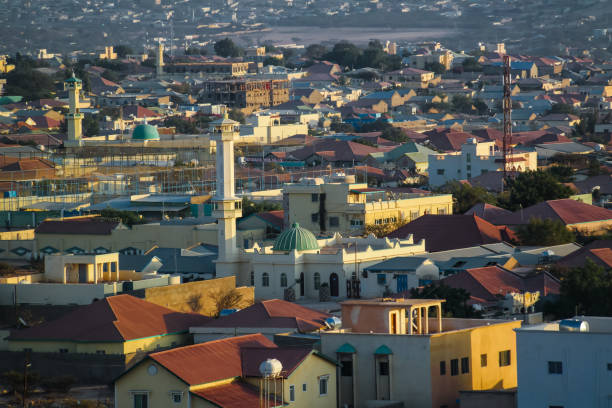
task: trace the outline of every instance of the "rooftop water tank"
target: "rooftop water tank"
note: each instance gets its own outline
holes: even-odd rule
[[[326,319],[325,320],[325,325],[330,329],[334,330],[339,329],[342,327],[342,323],[341,319],[335,316],[333,316]]]
[[[276,359],[267,359],[260,364],[259,369],[260,372],[263,377],[278,377],[282,371],[282,365],[280,361]]]
[[[578,319],[565,319],[559,322],[559,331],[572,332],[589,332],[589,326],[588,322]]]

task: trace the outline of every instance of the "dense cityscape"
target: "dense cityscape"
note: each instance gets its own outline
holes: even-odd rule
[[[0,407],[70,407],[137,408],[169,407],[476,408],[530,408],[609,407],[612,397],[612,15],[605,0],[462,1],[183,0],[89,0],[0,0],[0,297]]]

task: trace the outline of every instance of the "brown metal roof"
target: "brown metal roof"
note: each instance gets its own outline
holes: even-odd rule
[[[110,220],[97,217],[87,217],[85,218],[77,218],[61,220],[44,220],[35,230],[35,234],[74,234],[97,235],[110,235],[114,229],[118,227],[121,221]]]

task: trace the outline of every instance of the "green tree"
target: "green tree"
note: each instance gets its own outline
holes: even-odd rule
[[[442,64],[438,62],[432,62],[430,63],[426,63],[425,66],[425,70],[433,72],[440,75],[445,73],[446,71],[446,67]]]
[[[225,39],[216,42],[214,46],[215,53],[220,56],[225,57],[237,57],[243,54],[243,50],[239,47],[230,39],[226,37]]]
[[[89,137],[98,135],[100,130],[99,127],[99,123],[98,119],[96,115],[86,114],[83,119],[83,123],[82,125],[85,136]]]
[[[576,114],[576,112],[573,106],[568,104],[560,103],[554,103],[548,113],[555,114]]]
[[[315,60],[319,60],[323,58],[323,57],[328,51],[327,47],[321,44],[312,44],[307,47],[304,55],[307,58]]]
[[[612,316],[612,277],[611,272],[587,259],[585,265],[580,267],[570,268],[562,272],[561,277],[561,296],[559,301],[555,305],[555,310],[558,316],[567,317],[577,314],[596,316]]]
[[[508,183],[509,191],[509,195],[507,201],[499,203],[511,210],[517,210],[522,206],[523,208],[528,207],[543,201],[568,198],[574,193],[571,188],[562,184],[549,172],[540,170],[528,171],[518,174],[515,179],[510,179]]]
[[[231,109],[228,115],[230,117],[229,118],[242,124],[244,124],[246,120],[244,113],[239,109]]]
[[[478,62],[476,58],[468,58],[463,61],[462,66],[465,72],[478,72],[482,71],[482,66]]]
[[[483,188],[478,186],[472,186],[468,184],[461,183],[455,180],[456,181],[450,181],[435,190],[441,193],[452,194],[453,198],[453,212],[456,214],[463,214],[475,205],[480,203],[497,204],[497,200],[496,196],[490,193]]]
[[[26,101],[52,97],[55,92],[55,84],[52,77],[32,69],[15,69],[4,76],[7,82],[4,88],[4,94],[22,96]]]
[[[341,122],[337,120],[331,123],[330,128],[332,131],[340,133],[351,133],[355,132],[355,130],[351,124],[342,122]]]
[[[466,318],[472,318],[481,317],[481,314],[475,310],[472,306],[467,303],[470,298],[470,294],[465,290],[461,288],[453,288],[446,285],[442,281],[438,283],[433,283],[421,288],[414,288],[410,290],[411,298],[424,299],[442,299],[446,300],[443,304],[443,317]]]
[[[575,172],[572,167],[568,166],[560,165],[554,165],[546,170],[558,181],[562,183],[567,183],[572,181],[574,176]]]
[[[354,68],[357,64],[362,52],[358,47],[351,43],[346,41],[342,41],[335,44],[332,50],[324,56],[324,59],[334,62],[344,67]]]
[[[106,79],[113,82],[117,83],[117,82],[121,81],[121,76],[116,72],[108,69],[104,71],[101,76]]]
[[[531,246],[538,246],[557,245],[574,242],[575,240],[575,236],[573,232],[566,228],[564,224],[557,220],[535,218],[531,218],[529,223],[518,228],[518,236],[522,245]]]
[[[256,202],[244,197],[242,201],[242,216],[245,217],[254,214],[271,211],[282,210],[282,205],[279,203],[266,201],[260,202]]]
[[[484,115],[488,113],[489,111],[489,107],[482,99],[478,98],[473,101],[473,104],[477,111],[479,115]]]
[[[470,97],[463,95],[455,95],[451,100],[451,104],[453,111],[470,114],[474,112],[472,99]]]
[[[186,120],[176,116],[171,117],[167,117],[164,121],[164,126],[169,127],[175,127],[177,132],[183,134],[198,134],[199,132],[197,128],[193,122]]]
[[[126,45],[115,45],[113,48],[115,53],[117,53],[118,57],[123,58],[124,58],[128,55],[130,55],[134,54],[133,49],[130,47]]]
[[[142,224],[145,222],[142,217],[135,213],[130,211],[125,211],[108,208],[103,210],[102,210],[100,214],[102,218],[109,219],[119,219],[125,225],[130,227],[137,224]]]

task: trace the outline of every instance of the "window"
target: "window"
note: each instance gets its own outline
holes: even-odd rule
[[[307,385],[305,382],[302,386],[302,391],[305,392],[307,391]]]
[[[410,213],[411,220],[414,220],[419,217],[419,213],[418,211],[414,211]]]
[[[60,348],[59,351],[59,353],[68,353],[68,349],[64,348]]]
[[[134,399],[134,408],[148,408],[148,394],[146,393],[137,393],[133,395]]]
[[[290,385],[289,388],[289,399],[291,402],[295,401],[295,387],[294,385]]]
[[[315,213],[311,214],[311,221],[314,222],[318,222],[318,213]]]
[[[315,272],[313,277],[314,281],[314,289],[317,290],[320,288],[320,283],[321,279],[320,277],[320,273],[316,272]]]
[[[101,355],[105,355],[105,350],[96,350],[96,354]]]
[[[341,376],[348,377],[353,376],[353,362],[351,361],[342,361],[341,364],[342,365],[341,370]]]
[[[250,286],[255,286],[255,276],[254,271],[251,271],[250,274]]]
[[[446,365],[445,361],[440,361],[440,375],[446,375]]]
[[[265,273],[265,271],[262,275],[262,286],[264,287],[268,287],[269,285],[269,277],[268,273]]]
[[[311,201],[314,202],[318,202],[319,200],[319,194],[314,193],[312,194],[311,195]]]
[[[607,369],[608,371],[612,371],[612,363],[607,363]]]
[[[329,223],[330,227],[338,227],[339,225],[339,217],[329,217]]]
[[[386,283],[386,275],[384,274],[377,274],[377,283],[380,285],[385,285]]]
[[[181,403],[182,399],[182,393],[180,392],[172,392],[171,395],[171,399],[173,403]]]
[[[458,375],[459,371],[459,368],[458,359],[452,359],[451,362],[451,376],[455,376]]]
[[[444,175],[445,171],[444,169],[437,169],[437,175]]]
[[[359,219],[351,219],[350,224],[353,227],[359,227],[363,226],[363,220]]]
[[[480,358],[481,362],[481,367],[487,367],[487,354],[481,354]]]
[[[287,277],[286,273],[281,273],[280,278],[280,286],[283,287],[287,287]]]
[[[379,364],[379,375],[382,376],[388,376],[389,374],[389,362],[387,361],[380,361]]]
[[[319,380],[319,394],[320,396],[324,396],[327,395],[328,389],[328,380],[330,379],[326,376],[327,377],[320,377]]]
[[[562,374],[563,372],[563,367],[562,362],[558,361],[548,361],[548,370],[549,374]]]
[[[510,350],[506,350],[504,351],[500,351],[499,354],[499,367],[508,366],[511,364],[511,354]]]
[[[469,357],[463,357],[465,358],[461,358],[461,373],[464,374],[469,373]]]
[[[445,215],[446,213],[446,209],[444,208],[439,208],[437,211],[438,215]]]

